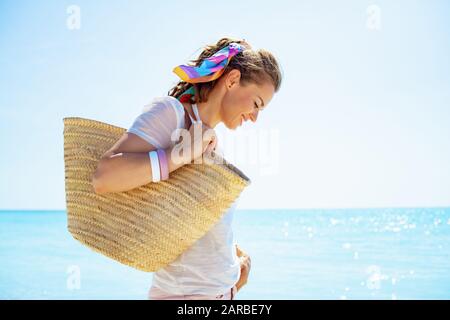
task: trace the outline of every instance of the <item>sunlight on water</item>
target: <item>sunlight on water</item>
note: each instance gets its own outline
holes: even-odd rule
[[[252,258],[252,268],[248,283],[237,295],[238,299],[450,299],[450,209],[354,209],[350,210],[247,210],[237,210],[233,224],[235,239]],[[67,233],[65,212],[12,212],[2,211],[0,218],[0,299],[145,299],[153,274],[137,271],[93,252],[76,241]],[[77,281],[73,281],[74,274],[78,276]]]

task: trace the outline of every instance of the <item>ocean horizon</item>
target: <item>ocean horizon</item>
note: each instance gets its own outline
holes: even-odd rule
[[[235,240],[252,258],[252,267],[247,285],[243,287],[237,295],[235,300],[244,299],[325,299],[329,300],[342,299],[450,299],[450,208],[432,208],[299,209],[237,210],[234,215],[233,228]],[[143,272],[124,265],[93,251],[75,240],[67,230],[66,210],[2,210],[0,214],[0,299],[146,299],[152,280],[152,273]],[[79,282],[75,287],[70,279],[74,272],[79,274]]]

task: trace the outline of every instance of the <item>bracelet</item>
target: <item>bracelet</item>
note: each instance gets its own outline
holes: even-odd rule
[[[169,177],[168,163],[166,153],[164,149],[157,149],[157,152],[159,161],[161,176],[161,180],[167,180]]]
[[[160,170],[158,156],[156,151],[150,151],[149,154],[150,161],[152,174],[152,181],[155,182],[159,182],[160,180]]]

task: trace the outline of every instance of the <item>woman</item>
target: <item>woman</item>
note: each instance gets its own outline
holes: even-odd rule
[[[281,85],[281,74],[279,66],[273,55],[264,49],[254,51],[246,41],[222,37],[216,44],[207,46],[192,65],[183,65],[176,67],[173,71],[183,80],[170,90],[167,96],[155,98],[150,105],[145,107],[141,115],[137,117],[132,125],[110,150],[105,153],[99,163],[93,178],[94,189],[98,193],[126,191],[153,182],[169,178],[170,173],[187,163],[195,162],[213,150],[219,150],[213,127],[222,122],[228,129],[235,129],[247,120],[256,121],[260,111],[265,109]],[[237,291],[246,284],[251,265],[251,258],[234,243],[231,223],[237,202],[235,202],[219,221],[200,239],[174,261],[154,273],[152,286],[149,291],[148,299],[233,299]],[[183,129],[190,134],[179,139],[179,134],[173,140],[176,129]],[[201,129],[202,135],[194,134],[194,128]],[[185,149],[186,142],[190,142],[190,148]]]

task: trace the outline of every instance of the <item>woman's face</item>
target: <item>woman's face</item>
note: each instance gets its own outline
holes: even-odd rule
[[[232,70],[224,77],[225,93],[222,101],[221,114],[222,121],[227,128],[231,129],[235,129],[240,126],[243,122],[250,120],[256,122],[259,112],[265,109],[271,100],[274,94],[274,86],[269,82],[264,83],[263,85],[251,84],[244,86],[240,85],[239,81],[240,77],[240,70]]]

